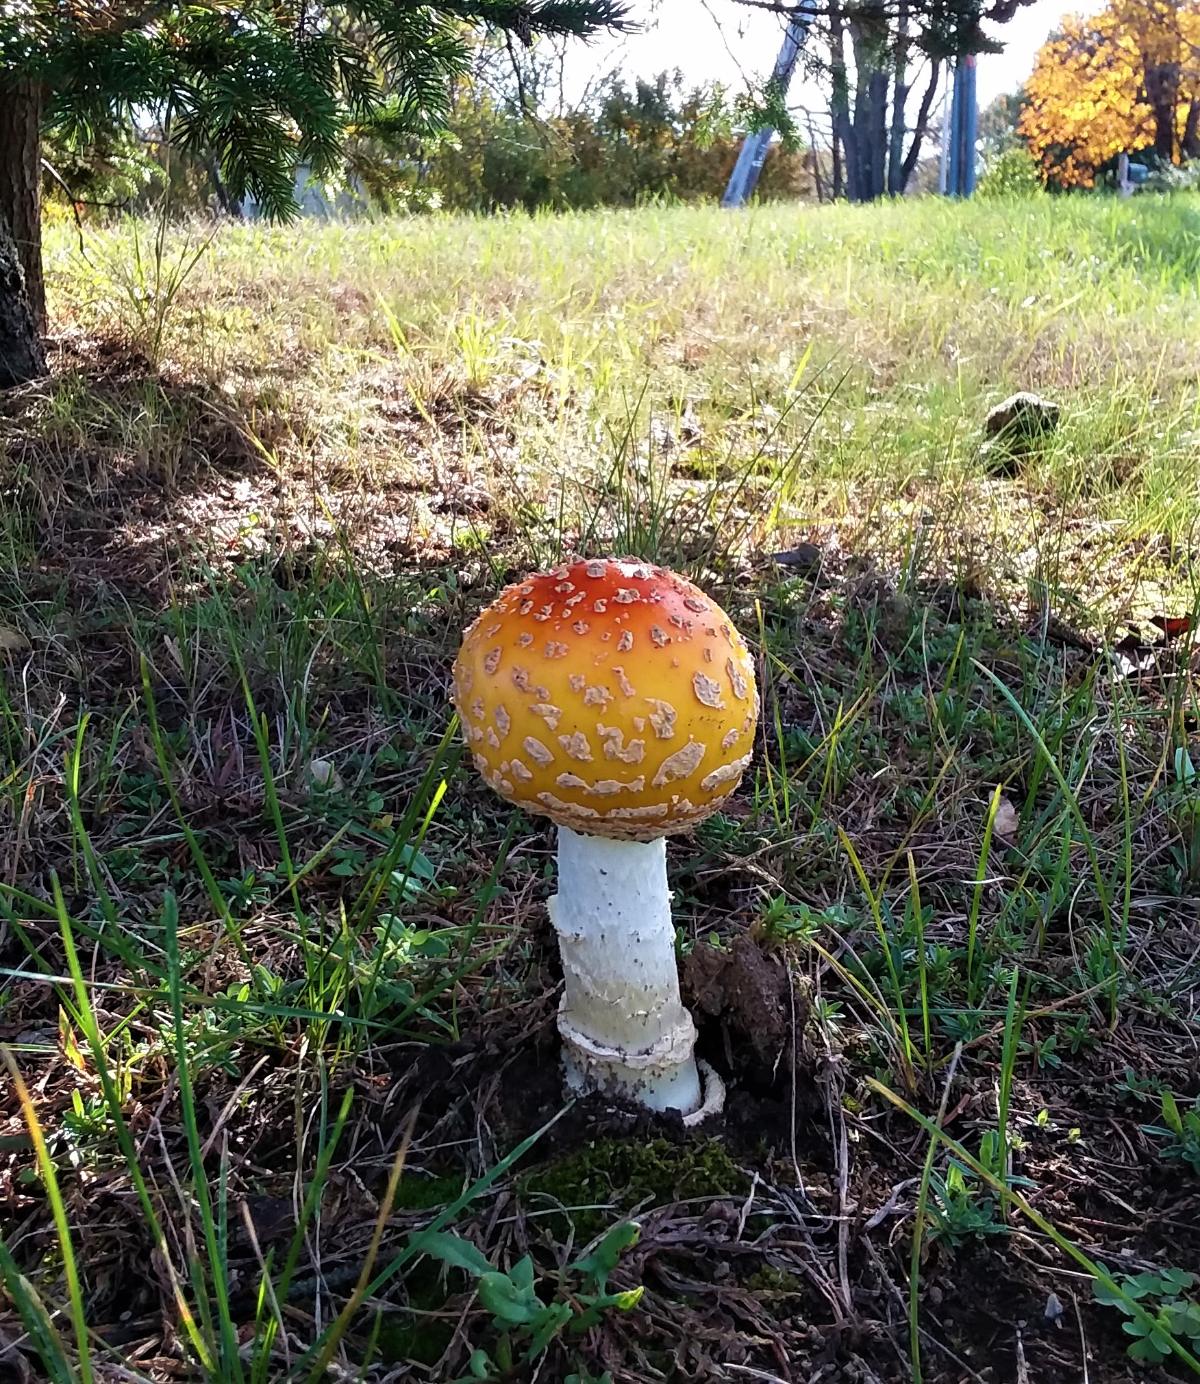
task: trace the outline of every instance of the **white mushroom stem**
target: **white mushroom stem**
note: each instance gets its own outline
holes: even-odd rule
[[[559,893],[550,900],[550,916],[559,938],[566,984],[559,1015],[568,1087],[578,1090],[601,1090],[631,1098],[654,1110],[677,1109],[686,1116],[702,1109],[701,1084],[694,1055],[696,1028],[680,997],[666,870],[665,839],[638,842],[583,835],[561,826],[558,835]]]

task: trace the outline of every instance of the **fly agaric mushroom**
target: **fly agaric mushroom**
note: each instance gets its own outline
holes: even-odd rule
[[[752,660],[740,636],[719,606],[681,576],[635,560],[580,560],[507,587],[467,631],[454,666],[454,701],[477,769],[502,797],[558,824],[558,882],[549,912],[560,941],[565,986],[558,1017],[569,1088],[624,1094],[655,1110],[677,1108],[690,1123],[719,1108],[724,1091],[713,1072],[703,1093],[694,1053],[696,1027],[680,999],[666,872],[665,836],[691,828],[716,810],[736,786],[750,758],[759,705]]]

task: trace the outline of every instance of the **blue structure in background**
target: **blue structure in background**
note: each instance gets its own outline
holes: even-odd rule
[[[944,158],[940,189],[952,197],[970,197],[975,189],[976,179],[978,110],[975,55],[969,54],[961,58],[954,70],[950,109],[944,142]],[[745,137],[721,203],[724,208],[739,208],[745,205],[754,192],[775,132],[771,127],[749,132]],[[781,94],[786,94],[812,23],[812,14],[797,10],[792,13],[772,75],[772,84]]]
[[[753,194],[775,132],[770,128],[747,132],[721,203],[724,208],[741,208]],[[782,94],[786,94],[812,21],[812,15],[795,12],[789,22],[782,45],[773,70],[771,82]]]
[[[946,195],[957,197],[970,197],[974,191],[976,179],[977,106],[976,83],[976,59],[974,55],[965,55],[955,67],[949,121],[948,160],[945,188]]]

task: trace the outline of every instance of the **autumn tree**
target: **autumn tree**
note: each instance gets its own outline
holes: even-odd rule
[[[538,34],[587,36],[601,27],[622,27],[627,7],[622,0],[25,0],[0,6],[0,385],[29,378],[42,366],[38,334],[45,322],[40,226],[41,140],[46,129],[83,146],[151,118],[174,142],[213,163],[234,201],[251,194],[268,215],[285,217],[294,211],[295,172],[302,166],[319,175],[335,166],[348,133],[369,126],[419,135],[439,125],[448,110],[452,78],[468,69],[473,28],[494,27],[525,43]]]
[[[1028,82],[1019,127],[1047,182],[1063,187],[1092,187],[1100,170],[1120,153],[1150,150],[1163,162],[1178,163],[1200,155],[1200,0],[1115,0],[1107,9],[1088,17],[1070,17],[1040,51]]]

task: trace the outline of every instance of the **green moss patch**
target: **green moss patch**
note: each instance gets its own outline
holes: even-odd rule
[[[529,1203],[545,1197],[562,1205],[578,1236],[592,1237],[610,1221],[612,1212],[626,1212],[639,1205],[661,1206],[677,1201],[746,1195],[750,1183],[718,1140],[679,1144],[661,1138],[643,1142],[613,1138],[595,1141],[526,1175],[519,1184],[522,1199]]]

